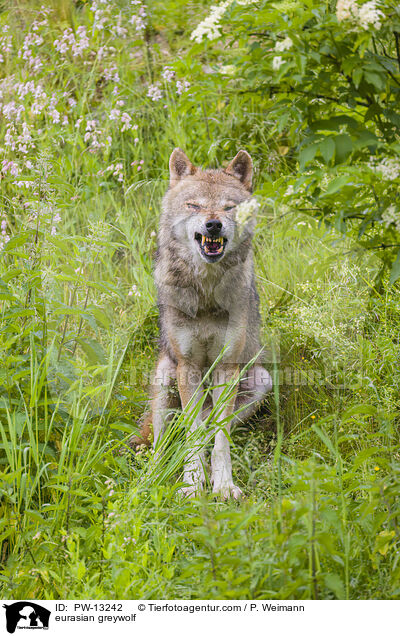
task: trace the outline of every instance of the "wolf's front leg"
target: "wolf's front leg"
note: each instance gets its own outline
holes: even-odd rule
[[[196,366],[186,361],[179,361],[177,369],[178,386],[182,407],[182,409],[186,409],[191,418],[191,424],[187,432],[187,439],[190,443],[191,438],[202,422],[201,418],[202,410],[199,404],[203,394],[203,390],[201,386],[201,370]],[[189,485],[181,490],[185,496],[194,496],[202,490],[205,481],[204,464],[204,453],[195,447],[185,463],[184,474],[184,481]],[[201,445],[200,439],[196,444]]]
[[[230,419],[224,420],[232,415],[234,408],[237,391],[237,385],[230,387],[228,397],[225,403],[218,413],[216,419],[217,424],[219,423],[221,427],[216,433],[215,438],[215,442],[211,457],[213,492],[219,494],[226,499],[231,496],[238,500],[242,494],[241,489],[234,485],[232,477],[232,470],[230,450],[230,445],[228,437],[230,433],[231,423]],[[228,383],[238,378],[239,370],[238,365],[231,364],[227,364],[222,366],[218,366],[213,375],[213,382],[215,387],[213,393],[213,402],[215,406]]]
[[[152,421],[154,437],[154,449],[156,447],[158,440],[164,433],[167,414],[170,407],[170,392],[176,377],[176,365],[166,353],[160,355],[152,380]]]

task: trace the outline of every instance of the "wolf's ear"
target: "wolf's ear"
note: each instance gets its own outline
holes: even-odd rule
[[[247,190],[251,190],[252,182],[252,178],[253,166],[251,157],[245,150],[240,150],[231,162],[230,162],[225,170],[226,173],[231,175],[235,177],[241,181]]]
[[[184,152],[179,148],[175,148],[172,153],[170,157],[169,163],[170,175],[170,185],[174,185],[181,179],[189,175],[193,175],[196,171],[196,167],[192,164]]]

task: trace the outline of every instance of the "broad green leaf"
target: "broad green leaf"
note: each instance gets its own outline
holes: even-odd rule
[[[343,163],[348,158],[351,153],[353,149],[353,145],[352,140],[350,136],[346,134],[340,134],[335,137],[336,155],[336,164]]]
[[[326,137],[323,141],[318,144],[318,148],[326,164],[329,164],[334,155],[335,151],[335,143],[332,137]]]

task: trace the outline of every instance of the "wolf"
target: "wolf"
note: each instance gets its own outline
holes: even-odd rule
[[[212,366],[212,405],[205,401],[192,418],[188,434],[192,434],[209,415],[227,385],[231,388],[222,408],[214,409],[213,434],[214,445],[211,455],[211,480],[213,491],[224,498],[239,498],[243,492],[233,483],[229,439],[232,423],[249,418],[272,386],[271,376],[263,365],[259,332],[259,301],[255,283],[252,247],[254,219],[240,223],[237,212],[251,198],[253,165],[250,155],[241,149],[224,169],[203,169],[195,167],[179,147],[171,153],[169,164],[170,182],[162,203],[155,268],[155,279],[158,295],[160,334],[159,356],[152,382],[151,410],[143,421],[140,442],[146,441],[152,426],[155,448],[165,429],[169,414],[174,406],[172,386],[177,383],[181,408],[196,412],[195,407],[204,396],[201,382],[204,372]],[[205,485],[205,456],[198,452],[187,461],[184,471],[185,495],[194,497]]]

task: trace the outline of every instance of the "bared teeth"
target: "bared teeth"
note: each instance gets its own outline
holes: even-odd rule
[[[209,255],[218,255],[222,253],[224,248],[224,237],[208,237],[204,235],[201,235],[201,245],[205,253]],[[220,245],[217,247],[218,243]]]
[[[205,242],[213,243],[215,242],[219,242],[222,246],[223,244],[223,237],[214,238],[212,237],[207,237],[203,235],[202,236],[201,244],[204,245]]]

